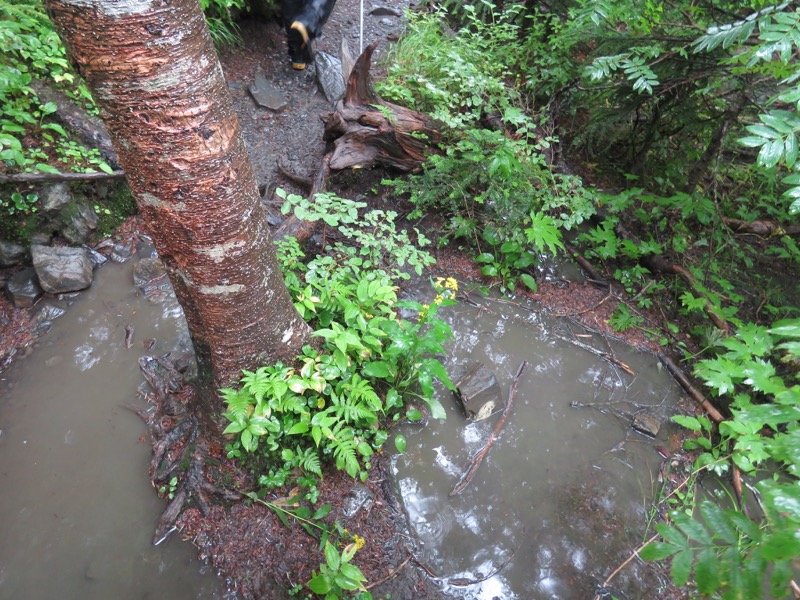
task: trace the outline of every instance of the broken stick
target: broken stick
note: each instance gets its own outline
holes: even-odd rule
[[[502,414],[490,436],[483,448],[471,459],[471,465],[461,479],[449,494],[450,497],[458,495],[468,486],[504,424],[511,411],[513,404],[517,386],[523,372],[527,365],[527,361],[523,361],[520,365],[516,374],[509,393],[509,396]]]

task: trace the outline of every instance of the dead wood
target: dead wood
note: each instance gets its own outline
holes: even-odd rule
[[[41,80],[33,79],[30,84],[43,104],[53,102],[56,106],[56,111],[53,116],[69,129],[88,147],[98,149],[103,159],[114,169],[119,169],[118,158],[113,148],[108,130],[102,120],[98,117],[90,114],[62,93]]]
[[[663,353],[658,353],[658,358],[666,367],[669,372],[693,400],[705,410],[713,421],[718,424],[726,420],[724,416],[720,413],[702,393],[693,386],[679,366]]]
[[[418,170],[428,155],[441,139],[441,135],[435,127],[432,119],[425,114],[383,101],[373,90],[370,79],[371,57],[377,45],[377,41],[366,48],[356,62],[349,75],[344,98],[337,103],[333,112],[324,114],[322,118],[325,125],[324,140],[334,146],[330,162],[330,169],[359,168],[378,165],[406,172]]]
[[[592,346],[556,333],[555,336],[562,340],[597,356],[619,367],[632,376],[635,376],[634,371],[626,364],[615,357],[612,353],[599,350]]]
[[[588,275],[591,282],[597,285],[605,287],[609,287],[608,283],[605,279],[581,253],[575,248],[569,244],[564,244],[567,251],[578,264]]]
[[[800,234],[800,225],[794,224],[795,225],[784,226],[774,221],[764,220],[759,219],[752,222],[738,219],[726,218],[721,219],[725,225],[736,233],[744,233],[767,237],[775,235],[787,235],[792,236]]]
[[[513,381],[506,404],[502,414],[485,445],[470,461],[471,465],[450,493],[449,496],[455,496],[459,494],[468,486],[498,435],[512,409],[516,392],[517,386],[522,374],[527,366],[527,361],[523,361],[520,365]]]
[[[115,179],[125,179],[126,173],[121,170],[116,170],[111,173],[100,172],[84,173],[60,172],[62,173],[43,173],[45,172],[30,173],[0,174],[0,183],[34,183],[57,182],[85,181]]]
[[[730,332],[730,326],[728,322],[715,312],[715,307],[708,299],[700,284],[692,274],[685,268],[679,265],[674,264],[663,255],[657,254],[649,254],[641,257],[640,262],[653,272],[658,272],[666,274],[673,274],[682,278],[697,295],[706,299],[704,311],[708,317],[716,327],[727,334]],[[618,234],[622,237],[640,245],[641,242],[621,224],[617,224],[615,228]]]

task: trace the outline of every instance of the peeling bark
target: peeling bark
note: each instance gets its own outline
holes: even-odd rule
[[[214,390],[238,380],[241,369],[293,359],[311,331],[293,307],[276,259],[263,209],[239,125],[197,0],[46,0],[47,9],[69,52],[93,92],[138,205],[188,321],[197,356],[201,383],[200,398],[214,400]]]

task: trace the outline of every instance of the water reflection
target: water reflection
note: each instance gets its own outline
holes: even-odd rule
[[[455,498],[448,495],[467,467],[469,459],[484,446],[498,416],[479,423],[466,423],[451,395],[441,395],[449,416],[445,422],[431,421],[427,428],[406,427],[407,451],[393,460],[396,479],[414,533],[420,541],[420,557],[440,578],[442,589],[459,598],[477,599],[510,598],[583,599],[593,597],[598,585],[643,539],[647,502],[652,496],[661,458],[654,448],[655,441],[631,429],[631,417],[643,409],[666,421],[677,392],[671,380],[655,367],[655,358],[612,343],[614,354],[637,374],[633,376],[590,353],[563,341],[574,335],[563,323],[512,305],[487,301],[482,307],[458,306],[445,313],[456,335],[449,351],[450,369],[480,361],[495,372],[505,400],[519,364],[524,360],[530,364],[520,379],[511,415],[470,485]],[[647,566],[638,566],[614,580],[619,597],[647,598],[658,585],[658,576]],[[608,352],[608,341],[573,327],[582,342]],[[477,581],[501,568],[500,572],[484,581]],[[663,427],[661,444],[669,426]]]
[[[132,285],[132,264],[107,264],[96,272],[96,281],[88,291],[59,303],[70,308],[38,342],[35,351],[0,376],[0,517],[3,523],[0,538],[0,598],[31,599],[71,598],[89,600],[158,598],[207,599],[226,597],[222,583],[194,559],[194,549],[176,539],[155,549],[149,542],[164,503],[154,495],[147,477],[150,449],[142,438],[146,430],[138,417],[120,406],[137,403],[137,388],[142,381],[137,358],[147,351],[141,341],[152,337],[156,354],[187,349],[188,335],[175,318],[177,303],[165,297],[165,303],[147,304]],[[135,326],[134,344],[127,348],[125,326]]]

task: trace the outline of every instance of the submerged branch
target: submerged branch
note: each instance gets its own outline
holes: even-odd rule
[[[490,436],[483,448],[471,459],[471,466],[449,494],[451,497],[459,494],[468,486],[498,435],[512,409],[517,386],[523,372],[527,366],[527,361],[523,361],[520,365],[513,381],[507,402],[502,414]]]

